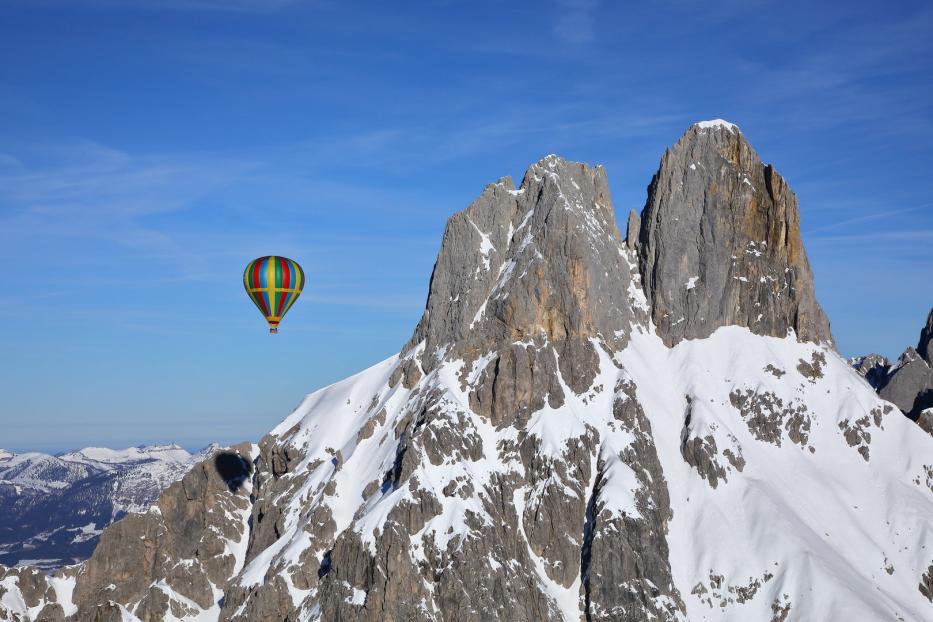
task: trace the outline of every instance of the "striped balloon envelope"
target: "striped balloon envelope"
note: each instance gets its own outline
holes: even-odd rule
[[[249,262],[244,273],[244,285],[248,295],[266,319],[270,327],[270,333],[277,333],[278,324],[300,295],[305,282],[305,275],[300,265],[292,259],[276,256],[265,256]]]

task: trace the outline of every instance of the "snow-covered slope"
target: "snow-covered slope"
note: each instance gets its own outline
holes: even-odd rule
[[[20,571],[3,605],[28,617],[56,603],[82,619],[543,621],[547,620],[925,620],[933,611],[933,439],[887,403],[833,350],[827,320],[816,303],[799,237],[796,198],[772,168],[761,164],[737,127],[720,123],[692,128],[664,160],[650,194],[658,215],[621,240],[603,170],[549,156],[530,167],[518,189],[508,177],[488,186],[470,207],[449,219],[423,317],[399,355],[313,394],[258,444],[218,451],[165,491],[155,510],[130,516],[107,529],[91,559],[52,578],[70,587],[60,590]],[[716,231],[707,240],[667,222],[695,202],[705,215],[700,225]],[[678,181],[697,170],[688,199],[681,203]],[[710,268],[709,253],[737,259]],[[685,279],[677,253],[690,258]],[[734,247],[708,249],[710,238]],[[742,309],[721,307],[726,296]]]
[[[641,334],[620,358],[636,380],[638,398],[651,421],[671,495],[673,514],[669,533],[672,567],[691,620],[762,620],[788,607],[792,619],[921,620],[931,615],[930,603],[917,588],[933,557],[933,444],[908,419],[874,395],[870,387],[834,352],[788,338],[757,337],[738,327],[721,327],[708,339],[683,342],[669,351],[652,336]],[[683,457],[685,439],[701,439],[711,463],[699,471]],[[819,374],[812,374],[806,363],[822,359]]]

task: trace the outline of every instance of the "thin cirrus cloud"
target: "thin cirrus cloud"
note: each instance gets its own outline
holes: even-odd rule
[[[555,35],[564,42],[574,44],[583,44],[592,41],[595,36],[595,14],[598,7],[598,0],[554,0],[552,29]]]
[[[60,301],[72,315],[82,305],[97,306],[94,298],[80,295],[80,290],[121,288],[125,291],[151,292],[190,283],[223,283],[240,268],[244,258],[275,252],[303,258],[316,273],[315,294],[317,304],[417,310],[420,296],[398,296],[391,278],[367,282],[363,266],[389,255],[388,266],[412,255],[428,257],[435,251],[436,235],[411,234],[388,222],[381,232],[349,228],[329,219],[330,213],[379,216],[387,204],[401,203],[393,216],[425,214],[424,197],[385,189],[362,182],[348,183],[326,178],[322,171],[309,176],[324,159],[320,152],[334,153],[339,147],[356,158],[363,150],[395,150],[381,141],[363,148],[355,138],[340,144],[282,147],[248,159],[212,154],[169,154],[139,157],[88,140],[43,147],[32,146],[27,156],[41,155],[44,165],[0,170],[0,192],[5,208],[0,214],[0,239],[5,240],[0,256],[6,261],[24,262],[35,270],[28,287],[40,292],[63,287]],[[354,290],[368,295],[317,294],[321,290],[355,285]],[[0,296],[0,311],[17,312],[11,291]],[[125,316],[152,317],[150,308],[142,305]],[[56,313],[54,306],[44,305],[38,313]],[[313,225],[314,221],[326,223],[322,231]]]

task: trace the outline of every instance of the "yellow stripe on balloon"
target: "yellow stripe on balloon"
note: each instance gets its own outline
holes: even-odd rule
[[[269,306],[269,315],[267,319],[273,319],[275,312],[275,265],[274,257],[269,257],[267,260],[266,269],[267,275],[266,275]]]

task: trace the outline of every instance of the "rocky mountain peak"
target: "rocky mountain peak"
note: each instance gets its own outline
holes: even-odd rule
[[[931,310],[921,334],[917,349],[909,346],[893,364],[883,357],[874,354],[850,360],[853,368],[864,377],[883,399],[893,403],[906,415],[917,422],[928,433],[933,434],[933,368],[929,361],[932,353],[930,341],[933,330],[933,310]]]
[[[699,132],[706,132],[711,130],[716,131],[726,131],[732,133],[740,133],[740,130],[737,125],[722,119],[713,119],[715,120],[702,121],[695,123],[691,126],[691,129],[695,129]]]
[[[921,332],[917,348],[918,353],[927,363],[933,369],[933,308],[931,308],[927,318],[926,323]]]
[[[648,199],[639,223],[638,248],[644,285],[653,320],[662,338],[670,345],[686,339],[707,337],[720,326],[735,325],[747,327],[756,334],[783,337],[792,329],[802,341],[833,342],[828,321],[815,298],[812,274],[800,237],[800,218],[796,195],[772,165],[765,165],[738,127],[722,120],[694,123],[674,146],[666,151],[648,190]]]
[[[910,417],[915,418],[924,410],[933,406],[933,371],[924,358],[912,347],[908,347],[890,368],[885,384],[880,388],[879,393],[882,398],[893,403]]]
[[[855,370],[876,390],[882,388],[887,381],[888,372],[891,366],[890,362],[886,357],[873,353],[867,355],[850,359],[850,363]]]
[[[554,348],[567,385],[586,387],[595,375],[596,355],[590,340],[596,338],[616,349],[624,346],[633,321],[645,322],[644,301],[633,282],[637,280],[636,257],[624,247],[616,222],[604,167],[571,162],[551,154],[528,168],[517,190],[509,177],[489,185],[468,208],[450,217],[432,276],[425,313],[401,355],[408,361],[403,370],[407,385],[445,360],[463,360],[468,363],[490,352],[522,351],[526,354]],[[546,364],[533,353],[527,365]]]

